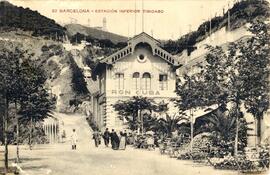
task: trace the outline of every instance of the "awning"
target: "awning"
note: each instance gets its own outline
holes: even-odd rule
[[[187,115],[187,116],[190,120],[191,118],[191,113],[193,113],[192,119],[192,123],[194,124],[197,118],[204,116],[217,109],[218,107],[218,105],[214,104],[216,105],[213,105],[205,107],[196,108],[191,111],[192,110],[187,110],[183,112]],[[179,124],[186,122],[184,121],[186,120],[182,120],[177,123]]]

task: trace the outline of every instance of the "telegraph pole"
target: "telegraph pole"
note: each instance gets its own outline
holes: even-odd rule
[[[142,32],[144,32],[144,0],[142,0]]]
[[[137,20],[136,22],[137,18],[136,20],[137,16],[136,18],[137,14],[136,10],[137,10],[136,0],[135,1],[135,11],[134,16],[135,14],[134,24],[135,22],[134,27],[134,37],[136,34],[136,28]]]
[[[229,2],[228,4],[228,26],[227,30],[230,31],[230,15]]]

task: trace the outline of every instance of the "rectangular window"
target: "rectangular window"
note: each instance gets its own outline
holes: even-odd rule
[[[145,89],[147,90],[151,90],[151,78],[146,78],[145,81]]]
[[[144,90],[151,90],[151,78],[142,78],[141,81],[141,89]]]
[[[151,74],[147,72],[145,72],[142,77],[142,89],[145,90],[151,90]]]
[[[159,76],[159,80],[160,90],[168,90],[168,78],[167,74],[160,74]]]
[[[140,89],[140,78],[133,78],[133,84],[134,90],[136,90]]]
[[[122,90],[124,89],[124,74],[122,73],[116,73],[116,81],[117,89]]]

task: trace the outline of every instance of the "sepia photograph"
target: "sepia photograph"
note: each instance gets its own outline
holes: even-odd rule
[[[270,76],[270,0],[0,0],[0,175],[269,175],[270,130]]]

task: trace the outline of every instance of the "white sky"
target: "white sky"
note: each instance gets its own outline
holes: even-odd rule
[[[153,30],[153,36],[158,39],[176,39],[189,31],[189,25],[191,25],[191,30],[196,30],[199,25],[205,20],[218,14],[222,14],[223,8],[227,10],[229,1],[231,6],[235,0],[144,0],[144,9],[157,10],[162,10],[165,12],[160,14],[156,13],[152,14],[150,13],[144,14],[144,31],[151,35],[151,30]],[[108,31],[126,36],[132,37],[135,33],[135,13],[58,13],[52,13],[52,9],[76,9],[87,9],[91,10],[102,9],[114,9],[118,10],[123,9],[135,9],[135,3],[137,8],[138,9],[142,9],[142,0],[48,0],[44,1],[38,0],[8,0],[13,4],[19,6],[28,7],[33,10],[37,10],[41,14],[53,19],[60,23],[70,23],[70,18],[76,18],[79,24],[87,25],[89,18],[91,27],[96,26],[102,26],[102,20],[105,16],[107,20],[107,27]],[[142,31],[142,14],[140,13],[136,15],[136,35]]]

